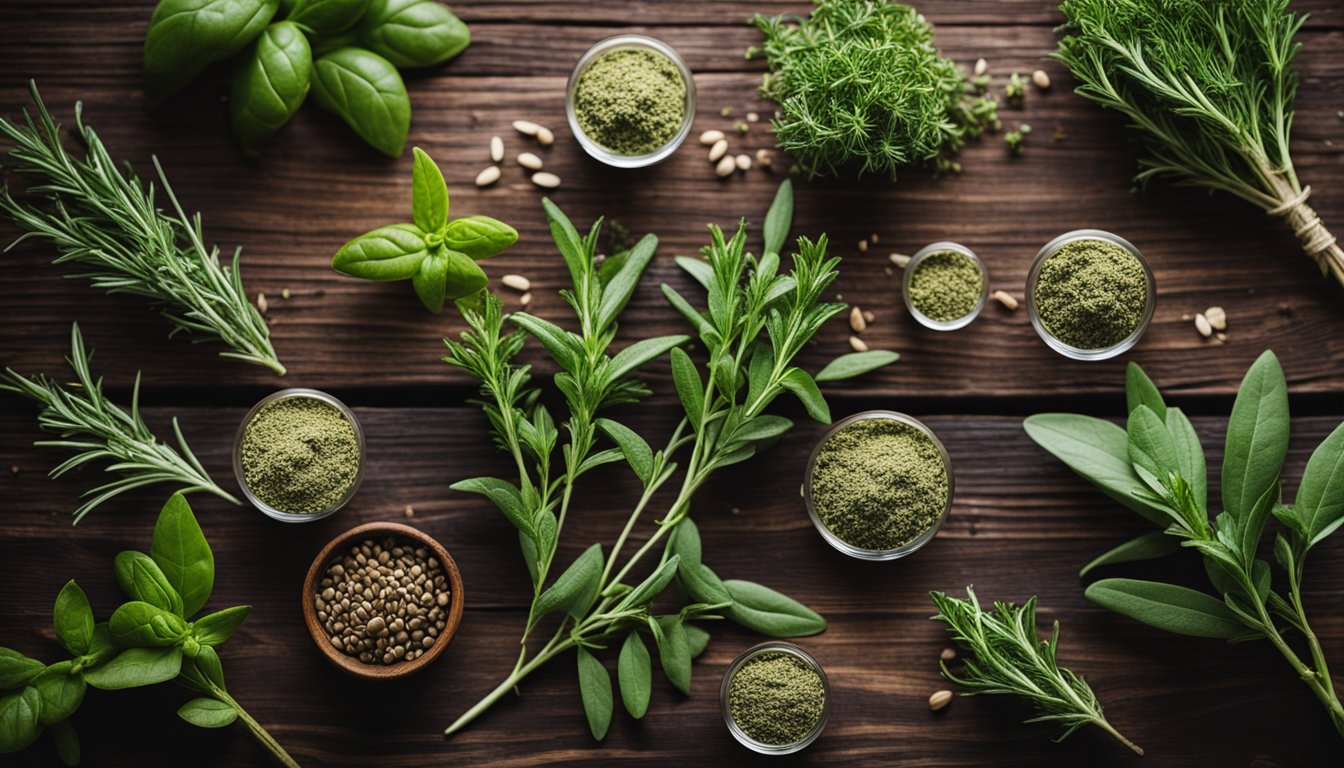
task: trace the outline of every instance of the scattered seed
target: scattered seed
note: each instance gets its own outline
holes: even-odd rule
[[[859,307],[856,306],[851,309],[849,320],[850,328],[856,333],[862,333],[867,327],[867,322],[862,311]]]
[[[745,134],[749,132],[749,125],[744,122],[736,124],[735,129],[739,134]]]
[[[720,177],[726,177],[730,175],[735,171],[736,167],[734,159],[728,156],[723,156],[718,162],[715,169],[716,174]]]
[[[507,287],[518,291],[524,293],[530,290],[530,283],[529,279],[521,275],[515,274],[506,274],[501,279],[501,283]]]
[[[12,464],[10,470],[11,474],[16,475],[20,474],[20,467],[16,464]]]
[[[1215,334],[1216,340],[1220,342],[1225,342],[1227,339],[1227,333],[1219,332]]]
[[[864,319],[866,323],[871,324],[875,321],[875,314],[871,311],[864,310],[862,314]]]
[[[852,350],[856,352],[864,352],[869,351],[869,347],[863,340],[856,336],[851,336],[849,339],[849,343]]]
[[[499,167],[492,165],[481,171],[475,179],[475,184],[479,187],[485,187],[495,183],[501,178],[501,171]]]
[[[1063,141],[1067,138],[1067,134],[1063,127],[1056,125],[1052,135],[1052,140],[1055,142],[1059,142]]]
[[[553,145],[555,140],[553,132],[544,126],[539,126],[535,137],[539,144],[543,146],[549,146]]]
[[[892,276],[894,273],[891,267],[884,267],[884,273],[888,276]]]
[[[415,510],[411,505],[407,505],[404,510],[404,516],[408,518],[413,518],[415,515]]]
[[[711,146],[721,140],[725,139],[725,135],[723,131],[719,130],[707,130],[700,135],[699,140],[702,145]]]
[[[541,128],[539,124],[530,121],[520,120],[515,120],[512,124],[517,131],[528,136],[536,136]]]
[[[531,180],[535,185],[545,188],[557,188],[561,182],[560,178],[555,174],[543,171],[533,174]]]
[[[493,136],[490,140],[490,157],[492,162],[497,163],[501,162],[504,157],[504,145],[501,137],[497,136]]]
[[[728,142],[724,139],[719,139],[710,148],[708,156],[709,162],[713,163],[718,162],[720,158],[724,157],[728,150]]]
[[[755,161],[757,165],[763,168],[768,168],[772,167],[773,161],[773,154],[767,149],[761,148],[757,150],[755,157]]]
[[[860,252],[867,252],[870,243],[866,240],[861,240],[857,242],[857,247]]]
[[[519,165],[525,168],[536,171],[541,170],[543,163],[540,157],[530,152],[519,153],[516,159]]]
[[[869,241],[873,244],[877,244],[879,241],[879,237],[877,233],[871,233],[869,237]]]
[[[892,253],[889,257],[890,261],[896,266],[903,269],[908,265],[912,257],[906,254]]]
[[[1210,325],[1215,330],[1221,331],[1226,329],[1227,321],[1226,313],[1222,307],[1218,306],[1214,306],[1207,309],[1204,314]]]
[[[939,657],[941,661],[947,662],[956,659],[957,653],[955,649],[951,647],[946,647],[941,652]]]
[[[268,309],[268,303],[264,293],[258,293],[256,304],[259,312],[264,315]]]
[[[759,121],[759,117],[758,113],[754,112],[749,112],[745,115],[747,123],[755,123]]]
[[[995,290],[991,297],[998,301],[1001,305],[1010,310],[1016,310],[1019,305],[1018,300],[1010,294],[1002,290]]]
[[[741,171],[746,171],[750,169],[752,164],[752,161],[749,155],[743,154],[739,154],[734,159],[737,169]]]
[[[932,711],[940,711],[949,705],[953,697],[952,691],[944,689],[934,692],[929,698],[929,706]]]
[[[1043,91],[1049,90],[1051,86],[1050,78],[1046,72],[1038,69],[1032,73],[1031,78],[1034,85],[1038,88]]]
[[[291,292],[289,288],[284,288],[281,292],[282,298],[288,300],[291,296]]]
[[[524,306],[528,306],[532,300],[532,294],[529,292],[524,292],[519,299],[520,304]]]
[[[720,116],[724,117],[728,117],[732,116],[733,112],[733,108],[728,106],[720,108],[719,112]]]
[[[979,58],[975,63],[973,72],[976,77],[985,75],[988,71],[988,62],[983,58]]]
[[[1211,337],[1213,330],[1211,324],[1204,314],[1201,313],[1196,315],[1194,320],[1195,326],[1202,337]]]

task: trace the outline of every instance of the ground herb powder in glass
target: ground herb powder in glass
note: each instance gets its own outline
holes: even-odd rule
[[[1043,262],[1036,283],[1034,298],[1038,318],[1045,330],[1057,339],[1075,348],[1093,350],[1111,347],[1129,337],[1141,324],[1147,301],[1147,277],[1143,266],[1133,254],[1117,244],[1095,238],[1067,242]]]
[[[652,153],[667,144],[680,131],[685,117],[687,84],[676,64],[664,54],[643,48],[621,48],[602,54],[583,70],[576,84],[574,102],[575,115],[583,132],[596,143],[618,155],[635,156]]]
[[[241,449],[242,478],[254,495],[266,505],[290,514],[315,514],[324,512],[342,499],[356,479],[361,459],[358,442],[353,426],[341,411],[327,402],[308,397],[286,397],[271,402],[258,411],[244,428]]]
[[[905,545],[933,527],[947,506],[950,479],[938,446],[922,431],[906,423],[890,418],[865,418],[850,423],[827,438],[818,451],[811,476],[811,501],[819,519],[831,533],[852,547],[882,552]]]
[[[789,653],[769,652],[752,657],[735,672],[729,685],[729,714],[743,733],[756,742],[771,745],[786,745],[798,742],[812,732],[821,716],[825,705],[825,690],[820,676],[808,664]]]
[[[951,322],[970,314],[979,302],[984,290],[984,278],[976,261],[962,252],[951,250],[930,253],[919,261],[910,277],[908,294],[912,307],[935,322]]]

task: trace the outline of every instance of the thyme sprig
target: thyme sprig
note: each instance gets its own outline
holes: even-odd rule
[[[200,337],[215,335],[232,349],[219,354],[266,367],[281,375],[286,373],[271,344],[268,326],[247,297],[238,266],[240,249],[236,250],[231,263],[221,263],[218,247],[205,247],[199,213],[188,217],[175,196],[156,157],[153,161],[162,189],[173,209],[171,215],[157,208],[154,182],[144,183],[128,168],[121,171],[91,127],[82,122],[82,104],[75,104],[76,125],[88,151],[83,159],[74,158],[61,143],[59,128],[44,105],[34,82],[29,85],[37,113],[36,120],[25,108],[23,124],[0,119],[0,134],[12,141],[9,168],[33,179],[27,191],[50,198],[46,207],[18,201],[6,186],[0,188],[0,206],[24,232],[9,248],[28,238],[46,238],[61,254],[53,263],[78,265],[84,270],[72,275],[110,293],[127,293],[145,297],[161,307],[161,313],[174,327],[173,334],[181,332]]]
[[[956,598],[940,592],[930,593],[938,612],[934,618],[946,623],[953,637],[965,650],[960,674],[954,673],[945,662],[941,663],[943,676],[969,690],[969,694],[1010,694],[1027,698],[1038,714],[1025,722],[1050,722],[1058,724],[1062,730],[1054,739],[1059,742],[1084,725],[1096,725],[1141,756],[1143,750],[1121,734],[1105,719],[1101,705],[1092,690],[1083,679],[1057,663],[1056,655],[1059,637],[1059,622],[1055,620],[1049,640],[1040,640],[1037,634],[1034,595],[1022,605],[996,601],[992,611],[984,611],[972,587],[967,587],[967,599]]]

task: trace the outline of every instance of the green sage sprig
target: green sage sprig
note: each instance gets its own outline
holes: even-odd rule
[[[941,664],[942,674],[949,680],[970,690],[967,694],[1010,694],[1025,698],[1038,714],[1026,722],[1049,722],[1058,724],[1062,730],[1054,739],[1061,741],[1085,725],[1096,725],[1141,756],[1143,750],[1121,734],[1106,720],[1097,697],[1082,678],[1057,664],[1056,655],[1059,637],[1059,622],[1055,620],[1049,640],[1041,641],[1036,631],[1035,595],[1022,605],[995,601],[993,611],[984,611],[970,586],[965,600],[937,592],[930,594],[938,612],[933,618],[945,622],[953,638],[964,650],[959,673],[953,671],[944,660]]]
[[[1241,384],[1228,424],[1221,478],[1221,512],[1211,518],[1204,453],[1198,436],[1181,409],[1167,406],[1157,388],[1138,366],[1131,363],[1125,380],[1129,415],[1125,429],[1102,419],[1070,414],[1042,414],[1030,417],[1023,426],[1032,439],[1106,494],[1162,528],[1162,532],[1138,537],[1100,556],[1083,569],[1160,557],[1185,547],[1201,554],[1214,595],[1175,584],[1114,578],[1100,580],[1087,587],[1086,596],[1096,603],[1153,626],[1181,634],[1235,641],[1267,639],[1323,704],[1336,730],[1344,737],[1344,713],[1319,642],[1307,619],[1301,595],[1307,552],[1344,524],[1344,424],[1334,430],[1312,453],[1293,504],[1284,504],[1279,476],[1288,450],[1290,426],[1287,385],[1277,358],[1268,350],[1252,365]],[[1287,578],[1287,595],[1273,589],[1270,564],[1257,555],[1271,515],[1284,527],[1272,535],[1274,556]],[[1307,651],[1303,655],[1288,642],[1293,632],[1300,634]]]
[[[461,300],[474,307],[478,306],[488,281],[486,274],[475,262],[493,256],[517,242],[518,233],[507,224],[486,216],[470,216],[449,221],[449,196],[442,173],[427,153],[416,147],[414,151],[412,202],[412,223],[391,224],[368,232],[345,244],[333,257],[332,267],[343,274],[371,280],[388,281],[409,280],[423,305],[432,312],[441,313],[446,300]]]
[[[71,657],[49,665],[0,646],[0,754],[16,752],[32,744],[44,730],[51,732],[60,761],[69,767],[80,764],[80,745],[70,718],[77,712],[88,687],[104,690],[122,690],[174,680],[201,696],[185,703],[177,712],[182,719],[200,727],[217,729],[241,720],[278,763],[294,768],[299,765],[227,692],[218,648],[237,630],[250,611],[250,606],[236,606],[190,619],[202,610],[214,587],[214,556],[184,496],[175,493],[162,509],[154,529],[149,554],[126,550],[115,557],[116,580],[130,600],[116,609],[107,622],[96,623],[90,603],[82,589],[71,579],[58,594],[53,613],[54,635]]]
[[[7,368],[0,376],[0,391],[10,391],[30,398],[45,405],[38,418],[40,427],[61,436],[58,440],[36,441],[35,446],[65,448],[78,452],[49,472],[53,479],[90,462],[106,459],[113,461],[105,470],[120,478],[89,490],[83,496],[90,497],[74,513],[75,524],[100,504],[126,491],[157,483],[170,483],[182,486],[181,494],[203,490],[238,505],[239,500],[214,483],[188,446],[175,418],[172,423],[179,450],[157,439],[142,419],[139,410],[140,377],[138,372],[132,392],[132,405],[129,413],[104,395],[101,376],[95,380],[90,368],[91,353],[86,348],[77,323],[71,327],[71,353],[67,360],[75,374],[76,382],[62,384],[47,376],[27,378]]]

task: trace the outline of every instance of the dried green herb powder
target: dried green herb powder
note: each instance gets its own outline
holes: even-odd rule
[[[1068,242],[1043,262],[1037,281],[1034,298],[1038,317],[1045,330],[1058,339],[1076,348],[1092,350],[1110,347],[1129,337],[1142,322],[1147,300],[1147,277],[1141,263],[1124,247],[1107,241],[1087,239]]]
[[[354,428],[342,412],[328,403],[308,397],[288,397],[266,404],[244,428],[241,451],[244,480],[255,496],[273,508],[293,514],[314,514],[323,512],[342,499],[356,478],[361,458]]]
[[[853,422],[827,438],[819,449],[811,478],[811,498],[818,517],[829,531],[851,546],[869,550],[890,550],[908,543],[932,527],[944,511],[949,496],[949,480],[942,456],[934,442],[917,428],[890,418],[869,418]]]
[[[937,322],[950,322],[961,318],[971,313],[979,302],[984,290],[984,279],[978,264],[969,256],[958,251],[948,250],[929,254],[920,260],[910,278],[908,297],[913,307],[925,316]]]
[[[575,88],[575,113],[582,131],[593,141],[619,155],[636,156],[650,153],[666,145],[681,129],[685,116],[686,84],[679,69],[669,57],[656,51],[639,48],[623,48],[602,54],[581,73]]]
[[[790,653],[766,652],[751,658],[735,672],[729,686],[729,712],[734,722],[751,739],[762,744],[783,745],[796,743],[811,732],[820,718],[825,704],[825,690],[818,672]]]

